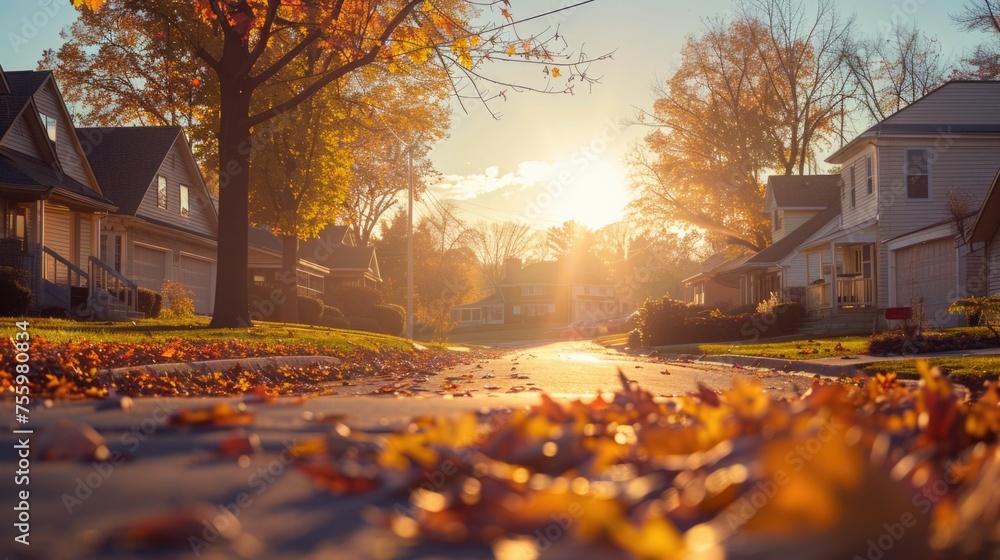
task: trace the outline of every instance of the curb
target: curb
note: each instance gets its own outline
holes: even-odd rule
[[[243,369],[257,371],[272,367],[303,367],[315,365],[341,365],[342,359],[328,356],[272,356],[249,358],[212,360],[176,363],[153,364],[114,368],[99,371],[97,375],[101,377],[117,377],[128,372],[143,372],[157,374],[176,374],[207,373],[228,370],[238,366]]]
[[[724,364],[753,368],[764,368],[787,372],[801,372],[836,377],[844,375],[852,377],[858,373],[858,366],[867,365],[868,362],[839,365],[824,364],[806,361],[747,356],[722,355],[716,356],[700,356],[681,354],[657,354],[657,356],[673,361],[686,362]]]

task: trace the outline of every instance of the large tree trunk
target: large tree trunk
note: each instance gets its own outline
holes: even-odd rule
[[[220,68],[219,196],[219,220],[216,295],[211,328],[247,328],[252,326],[249,310],[248,275],[248,221],[250,165],[252,146],[249,123],[250,105],[250,92],[244,89],[243,78],[237,73],[247,56],[246,48],[238,38],[227,37]]]
[[[279,320],[284,322],[295,323],[299,322],[297,299],[297,275],[298,253],[298,238],[293,235],[282,235],[282,271],[281,278],[282,302],[279,308]]]

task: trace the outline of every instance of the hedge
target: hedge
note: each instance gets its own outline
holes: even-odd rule
[[[6,266],[0,266],[0,294],[4,294],[0,301],[0,316],[16,317],[25,315],[30,307],[32,292],[28,285],[26,272],[18,268]]]
[[[368,317],[350,318],[350,328],[354,330],[376,333],[381,333],[382,327],[375,319]]]
[[[320,325],[324,309],[323,303],[319,300],[308,296],[297,296],[298,318],[298,322],[302,324],[313,325]]]
[[[405,327],[405,311],[401,312],[399,306],[385,305],[377,305],[372,308],[368,316],[378,322],[381,327],[381,333],[398,336],[402,333]]]
[[[351,328],[351,324],[349,320],[345,318],[341,317],[329,317],[331,318],[323,317],[323,325],[331,328],[340,329],[344,329],[346,330]]]
[[[655,346],[694,343],[744,341],[750,341],[794,334],[798,331],[804,310],[800,303],[779,304],[771,313],[747,313],[729,316],[722,316],[704,313],[704,309],[665,297],[649,300],[641,307],[637,316],[637,329],[630,334],[630,345]]]
[[[373,307],[381,303],[381,293],[373,288],[359,286],[344,285],[333,287],[327,290],[324,296],[324,303],[329,306],[337,307],[349,319],[359,318],[367,316]]]
[[[162,305],[163,296],[157,291],[142,287],[138,287],[137,292],[137,311],[142,312],[146,318],[155,318],[159,317]]]
[[[918,335],[912,335],[905,332],[901,329],[876,333],[870,337],[867,352],[874,355],[903,355],[1000,347],[1000,341],[986,327],[969,327],[967,328],[938,331],[928,331]]]

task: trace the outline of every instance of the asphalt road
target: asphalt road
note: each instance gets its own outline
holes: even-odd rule
[[[394,385],[377,380],[342,390],[344,394],[365,395],[381,389],[388,393],[391,389],[400,394],[429,396],[450,394],[462,397],[492,397],[521,393],[545,392],[551,395],[571,397],[611,392],[620,388],[619,369],[647,390],[657,395],[668,396],[697,391],[699,382],[714,390],[723,390],[731,387],[734,377],[740,376],[759,380],[767,390],[781,396],[801,395],[811,384],[811,377],[764,370],[754,370],[723,365],[680,363],[667,361],[651,356],[629,354],[606,348],[588,341],[542,341],[496,345],[510,352],[500,358],[484,360],[474,364],[452,368],[417,379],[398,382]],[[479,406],[492,406],[488,401]]]

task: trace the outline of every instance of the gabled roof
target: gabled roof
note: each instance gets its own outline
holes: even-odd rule
[[[322,231],[321,237],[300,243],[299,250],[299,260],[325,267],[332,273],[339,271],[361,272],[368,273],[376,280],[381,280],[380,272],[374,247],[355,247],[347,226],[329,226]],[[248,232],[250,245],[280,254],[282,250],[282,240],[264,227],[251,227]]]
[[[4,71],[3,73],[9,93],[0,94],[0,139],[6,134],[33,95],[53,74],[49,71]]]
[[[749,258],[753,256],[753,253],[747,253],[731,258],[726,258],[725,253],[718,253],[702,264],[702,272],[683,280],[682,283],[687,284],[702,281],[712,280],[731,272],[743,265]],[[716,257],[722,257],[721,262]],[[714,265],[708,264],[714,260]]]
[[[821,229],[839,216],[841,212],[839,204],[828,207],[780,240],[747,259],[739,268],[755,268],[774,265],[790,255],[801,245]]]
[[[982,242],[983,243],[990,242],[997,234],[1000,229],[1000,170],[996,175],[989,191],[980,209],[969,238],[970,243]]]
[[[5,74],[3,70],[2,65],[0,65],[0,94],[5,94],[10,93],[10,87],[6,79]]]
[[[502,291],[498,290],[492,294],[476,302],[454,306],[453,309],[477,308],[486,306],[503,304],[505,300]]]
[[[70,203],[79,203],[89,208],[104,210],[115,210],[115,204],[86,186],[65,174],[59,174],[46,163],[17,152],[0,147],[0,188],[6,191],[8,186],[22,192],[45,198],[52,196],[64,199]]]
[[[134,216],[168,153],[183,129],[178,126],[144,126],[140,127],[115,127],[81,128],[76,129],[78,138],[90,147],[88,159],[106,197],[114,201],[119,207],[118,213]]]
[[[347,245],[354,246],[354,241],[349,226],[339,225],[327,225],[315,238],[304,241],[300,243],[300,254],[309,255],[314,262],[318,262],[326,258],[328,252],[335,247],[342,245]]]
[[[842,164],[867,141],[877,142],[878,138],[886,136],[931,135],[952,134],[987,135],[1000,134],[1000,106],[995,102],[1000,95],[1000,81],[970,81],[954,80],[943,85],[866,130],[826,159],[827,163]]]
[[[769,176],[764,211],[776,209],[821,210],[833,205],[839,205],[839,197],[841,177],[837,175]],[[773,202],[774,208],[768,208]]]

